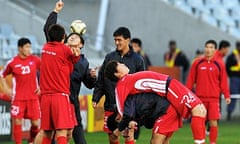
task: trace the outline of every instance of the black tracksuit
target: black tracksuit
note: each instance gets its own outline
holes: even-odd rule
[[[131,120],[136,121],[138,124],[138,126],[145,126],[145,127],[150,129],[153,128],[155,121],[161,116],[165,114],[167,109],[169,105],[169,101],[165,98],[167,97],[161,97],[158,95],[154,93],[139,93],[141,94],[137,94],[128,96],[124,104],[124,110],[122,119],[119,124],[118,127],[120,131],[124,130],[128,125]]]
[[[105,95],[105,99],[104,108],[105,111],[109,111],[116,112],[115,89],[116,83],[116,82],[111,81],[105,77],[104,76],[104,70],[107,63],[112,60],[116,60],[120,62],[121,63],[123,63],[129,68],[130,72],[128,73],[134,73],[136,72],[145,70],[145,67],[143,58],[138,54],[134,52],[133,51],[131,47],[130,46],[130,51],[126,54],[127,55],[121,56],[120,52],[116,51],[114,51],[106,55],[106,56],[100,70],[99,71],[98,78],[95,86],[94,89],[92,101],[98,103],[102,96]]]

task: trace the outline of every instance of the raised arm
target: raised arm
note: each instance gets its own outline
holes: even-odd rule
[[[58,3],[57,1],[54,9],[49,15],[44,26],[43,30],[45,35],[46,41],[49,41],[48,31],[49,27],[53,24],[56,24],[57,22],[57,14],[61,11],[64,6],[64,3],[62,1],[58,1]]]

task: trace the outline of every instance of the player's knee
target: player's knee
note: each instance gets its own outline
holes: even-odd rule
[[[110,134],[109,135],[109,139],[110,143],[113,142],[119,141],[119,137],[115,135],[112,133]]]
[[[72,138],[72,130],[69,130],[67,133],[67,140],[69,143]]]
[[[202,104],[200,104],[196,106],[192,109],[192,115],[195,116],[206,117],[207,111],[204,105]]]
[[[213,127],[217,127],[218,125],[218,121],[216,120],[210,120],[209,123],[210,127],[213,126]]]
[[[165,144],[164,141],[165,143],[166,137],[164,135],[154,134],[153,133],[151,140],[151,144]]]
[[[32,120],[31,122],[32,126],[39,126],[39,120]]]

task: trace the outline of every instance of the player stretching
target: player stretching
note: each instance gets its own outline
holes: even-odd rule
[[[150,71],[146,71],[138,72],[133,74],[129,74],[129,69],[125,65],[120,63],[116,61],[112,61],[108,63],[105,69],[105,74],[109,79],[113,80],[118,81],[116,88],[116,100],[118,112],[122,115],[123,111],[124,103],[129,94],[130,95],[145,92],[153,92],[159,95],[159,96],[166,97],[168,100],[174,107],[179,115],[183,118],[188,118],[191,113],[192,118],[191,127],[194,139],[194,144],[201,144],[205,143],[205,122],[206,110],[199,98],[196,96],[188,89],[178,81],[169,77],[169,76],[162,74]]]

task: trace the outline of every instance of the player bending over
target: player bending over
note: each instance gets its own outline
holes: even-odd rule
[[[150,71],[145,71],[139,72],[132,74],[128,74],[129,70],[127,66],[116,61],[110,61],[107,65],[105,69],[105,76],[114,81],[118,81],[116,87],[116,98],[117,108],[120,115],[123,117],[124,103],[129,94],[130,95],[146,92],[150,93],[154,92],[161,97],[166,97],[169,102],[173,105],[179,115],[183,118],[188,118],[192,115],[191,127],[194,140],[194,144],[201,144],[205,143],[205,124],[206,110],[200,99],[182,84],[178,81],[166,75]]]

